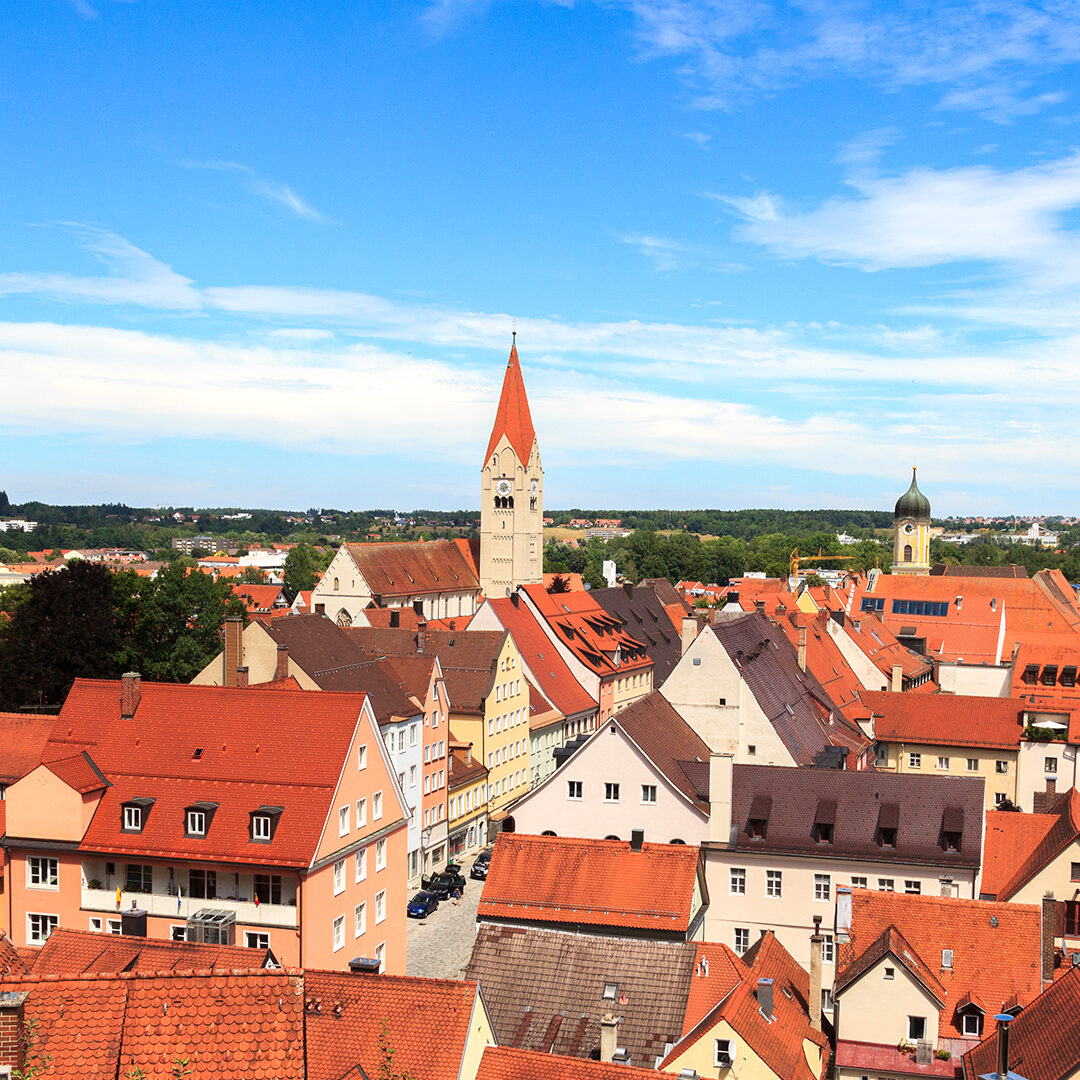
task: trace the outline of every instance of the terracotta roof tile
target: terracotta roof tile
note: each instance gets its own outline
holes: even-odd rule
[[[873,715],[874,733],[878,741],[965,747],[1017,749],[1023,732],[1021,719],[1022,705],[1015,699],[949,694],[918,695],[896,692],[864,691],[861,698]]]
[[[488,1046],[484,1051],[476,1080],[642,1080],[665,1075],[654,1070],[597,1061],[589,1061],[509,1047]]]
[[[454,540],[436,540],[424,543],[406,542],[384,543],[348,543],[344,546],[376,598],[417,596],[434,592],[479,592],[479,583],[474,568],[460,546]]]
[[[681,627],[674,626],[657,593],[651,586],[637,585],[592,590],[589,595],[603,610],[621,620],[628,634],[645,645],[647,654],[654,661],[653,678],[654,688],[659,687],[680,659],[682,654]]]
[[[498,835],[476,918],[502,918],[558,924],[581,924],[684,933],[691,923],[700,858],[697,846],[646,843],[640,852],[633,852],[629,842],[525,835],[505,832]]]
[[[0,977],[10,974],[22,974],[27,971],[28,967],[8,936],[0,930]]]
[[[0,713],[0,785],[9,785],[28,773],[39,764],[42,751],[48,739],[55,717],[23,713]]]

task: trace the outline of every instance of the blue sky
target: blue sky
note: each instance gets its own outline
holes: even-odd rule
[[[482,0],[192,3],[181,0],[43,0],[0,13],[0,479],[13,500],[228,505],[448,508],[478,505],[478,470],[514,325],[542,447],[548,507],[891,506],[915,461],[936,513],[1076,513],[1080,483],[1076,400],[1080,394],[1080,8],[1076,3],[709,0]]]

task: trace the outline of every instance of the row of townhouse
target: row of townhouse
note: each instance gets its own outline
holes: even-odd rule
[[[124,911],[141,911],[151,937],[269,948],[283,964],[340,968],[362,955],[387,971],[404,972],[408,807],[373,711],[371,694],[345,692],[309,693],[296,689],[258,690],[146,683],[131,673],[120,680],[76,680],[35,761],[22,763],[26,773],[7,787],[0,808],[3,884],[0,925],[20,948],[41,946],[57,926],[119,933]]]

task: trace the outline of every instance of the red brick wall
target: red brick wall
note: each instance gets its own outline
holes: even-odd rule
[[[13,1068],[21,1068],[24,1064],[25,1047],[24,1042],[24,1018],[23,1005],[17,1007],[0,1009],[0,1066],[7,1066]]]

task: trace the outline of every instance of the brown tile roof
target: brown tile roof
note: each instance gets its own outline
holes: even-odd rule
[[[1024,1007],[1041,992],[1041,912],[1037,906],[853,889],[850,941],[837,943],[837,984],[843,987],[848,967],[859,964],[864,952],[881,948],[881,936],[892,929],[903,940],[940,987],[946,1005],[939,1014],[939,1037],[961,1038],[962,1024],[956,1010],[967,993],[989,1013],[997,1012],[1015,996]],[[942,950],[953,950],[952,968],[941,966]]]
[[[477,920],[494,918],[567,925],[582,925],[684,934],[690,927],[700,860],[699,848],[682,845],[645,843],[640,851],[632,851],[630,842],[527,835],[503,832],[497,836],[491,864],[477,912]]]
[[[531,681],[527,680],[529,692],[529,723],[530,731],[537,731],[564,721],[564,715],[550,703]]]
[[[491,457],[504,434],[507,438],[523,467],[528,464],[535,438],[535,430],[532,421],[515,342],[511,349],[504,378],[497,411],[485,458],[485,465]]]
[[[61,928],[53,931],[38,953],[33,966],[33,975],[76,975],[85,973],[112,974],[127,971],[151,971],[155,972],[196,970],[221,971],[264,968],[272,961],[272,954],[266,949],[250,949],[244,947],[181,942]]]
[[[873,715],[873,731],[877,741],[902,743],[1017,750],[1023,731],[1021,703],[1015,699],[949,694],[924,695],[898,692],[863,691],[861,699]]]
[[[1075,1073],[1080,1064],[1080,1024],[1076,1021],[1080,1013],[1080,969],[1072,968],[1026,1007],[1011,1023],[1009,1029],[1009,1068],[1029,1080],[1064,1080]],[[996,1029],[991,1033],[989,1020],[984,1030],[988,1037],[962,1058],[964,1080],[976,1080],[980,1076],[997,1072],[998,1035]]]
[[[801,768],[791,769],[737,763],[733,769],[733,822],[736,850],[793,854],[821,854],[824,850],[833,858],[879,861],[887,855],[889,862],[970,868],[980,866],[984,785],[981,779],[956,776],[926,776],[883,772]],[[832,844],[817,844],[812,833],[818,807],[825,800],[836,805]],[[942,839],[946,810],[962,811],[960,852],[946,851]],[[756,803],[769,807],[765,838],[753,838],[750,831],[751,807]],[[896,814],[897,821],[882,826],[897,829],[895,848],[883,849],[879,843],[879,821],[885,812]]]
[[[621,620],[629,636],[645,645],[647,654],[654,661],[653,678],[654,688],[660,686],[680,659],[682,651],[680,630],[675,627],[655,589],[646,585],[593,589],[589,595],[605,611]]]
[[[459,1080],[464,1049],[477,996],[476,983],[470,982],[385,975],[361,976],[346,972],[306,971],[303,978],[307,1056],[306,1080],[340,1080],[345,1074],[361,1075],[352,1068],[358,1063],[373,1080],[383,1075],[380,1041],[385,1030],[385,1042],[393,1051],[393,1071],[430,1080]]]
[[[23,713],[0,713],[0,786],[12,784],[40,764],[41,753],[48,739],[55,717]]]
[[[649,759],[682,794],[701,809],[708,811],[708,777],[709,747],[659,692],[655,691],[633,703],[614,717],[613,722],[618,724]]]
[[[529,1050],[490,1046],[484,1050],[476,1080],[643,1080],[665,1076],[652,1069],[644,1069],[626,1065],[570,1058]]]
[[[450,756],[448,776],[448,790],[452,792],[463,786],[473,783],[489,772],[477,754],[473,756],[471,763],[467,763],[465,750],[452,749]]]
[[[999,900],[1009,900],[1042,869],[1080,837],[1080,791],[1071,787],[1059,800],[1052,814],[1025,814],[1000,811],[988,812],[986,816],[985,861],[982,892]]]
[[[500,1045],[586,1058],[598,1055],[601,1016],[612,1010],[622,1017],[618,1042],[631,1053],[631,1064],[651,1067],[680,1036],[698,946],[691,942],[665,942],[595,935],[574,935],[555,931],[500,925],[480,924],[466,976],[479,982]],[[606,983],[615,985],[615,1000],[603,998]]]
[[[437,540],[429,542],[363,543],[348,543],[344,546],[376,598],[415,596],[438,592],[479,592],[479,583],[474,569],[459,545],[454,540]]]

